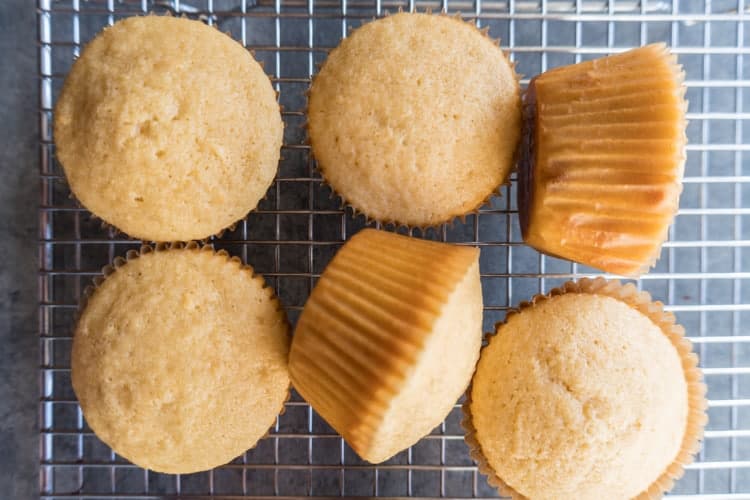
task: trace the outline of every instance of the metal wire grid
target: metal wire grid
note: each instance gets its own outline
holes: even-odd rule
[[[296,394],[266,440],[227,466],[205,473],[173,477],[144,471],[116,456],[87,428],[70,386],[69,367],[72,320],[80,293],[101,267],[139,244],[103,228],[72,202],[55,155],[51,133],[52,109],[64,77],[81,48],[98,30],[122,17],[154,11],[188,14],[229,32],[263,60],[284,105],[285,141],[278,177],[260,208],[215,244],[248,261],[274,285],[294,322],[313,284],[337,248],[364,223],[344,212],[317,175],[303,135],[305,89],[317,65],[348,30],[369,19],[397,9],[458,11],[500,38],[521,72],[530,76],[550,68],[660,40],[668,42],[686,67],[689,104],[689,151],[682,207],[657,267],[637,284],[664,301],[686,327],[699,352],[709,388],[709,425],[703,450],[673,491],[674,497],[750,499],[750,346],[748,289],[741,284],[750,277],[747,247],[750,243],[748,196],[750,190],[749,112],[744,1],[632,1],[363,0],[127,0],[38,0],[40,163],[41,192],[39,250],[40,397],[40,491],[42,498],[298,496],[495,497],[472,463],[463,444],[458,406],[438,429],[415,446],[378,467],[364,463]],[[423,237],[481,246],[486,330],[514,304],[571,278],[598,274],[590,269],[539,254],[521,244],[513,189],[505,189],[501,196],[465,221],[426,232]]]

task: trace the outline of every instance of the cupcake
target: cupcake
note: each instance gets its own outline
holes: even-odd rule
[[[297,324],[290,353],[290,373],[294,387],[331,426],[342,435],[360,457],[372,463],[382,462],[415,443],[443,421],[468,384],[477,360],[482,336],[482,296],[478,263],[479,249],[421,240],[366,228],[347,242],[328,266],[310,295]]]
[[[265,194],[276,173],[282,141],[283,126],[274,89],[264,71],[248,51],[225,34],[198,21],[171,17],[148,16],[127,18],[102,31],[84,50],[67,77],[55,109],[54,132],[58,156],[73,194],[82,205],[105,222],[135,238],[152,241],[182,241],[203,239],[222,231],[244,217]]]
[[[681,476],[683,465],[689,463],[697,450],[706,420],[705,388],[695,355],[676,320],[645,292],[638,292],[633,285],[600,279],[571,282],[545,296],[539,296],[510,313],[484,348],[464,406],[466,439],[473,456],[492,485],[514,498],[551,499],[564,498],[593,499],[659,498]]]
[[[476,210],[505,182],[513,165],[514,155],[520,135],[520,89],[514,69],[497,44],[474,26],[452,17],[413,13],[399,13],[367,24],[358,29],[331,52],[312,84],[309,94],[308,133],[313,152],[323,177],[347,204],[371,219],[417,227],[434,226]]]
[[[164,473],[193,473],[225,464],[252,446],[269,431],[288,396],[288,324],[278,301],[260,276],[223,252],[215,253],[208,247],[200,248],[193,244],[185,248],[175,247],[153,251],[145,246],[140,255],[132,252],[127,261],[120,259],[104,272],[106,277],[88,298],[75,330],[72,353],[72,384],[87,422],[96,435],[117,453],[138,466]]]
[[[655,262],[678,207],[685,156],[685,104],[682,68],[663,44],[654,44],[617,55],[552,70],[533,79],[524,97],[527,116],[519,178],[519,210],[523,236],[526,243],[542,252],[581,263],[612,273],[631,276],[646,272]]]

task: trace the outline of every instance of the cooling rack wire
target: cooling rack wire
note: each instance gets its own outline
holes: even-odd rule
[[[411,448],[378,467],[365,463],[295,394],[267,439],[228,465],[206,473],[172,476],[145,471],[126,462],[98,440],[86,425],[71,388],[69,370],[72,320],[81,291],[106,263],[140,244],[103,228],[72,201],[54,151],[51,129],[53,107],[66,73],[81,49],[101,28],[123,17],[151,12],[181,14],[215,25],[255,51],[279,92],[286,126],[282,160],[276,181],[257,210],[215,244],[250,263],[271,281],[294,322],[311,288],[328,261],[345,240],[365,224],[344,211],[321,183],[304,138],[304,92],[317,65],[349,30],[374,17],[399,9],[458,12],[500,39],[521,73],[532,76],[549,68],[605,55],[658,40],[668,42],[686,69],[689,102],[688,154],[681,208],[657,266],[636,284],[665,302],[683,324],[700,355],[708,386],[710,420],[703,449],[672,492],[673,498],[750,499],[750,293],[744,281],[750,278],[750,175],[750,83],[745,0],[719,1],[405,0],[38,0],[40,206],[39,210],[40,440],[40,493],[42,498],[257,497],[345,496],[400,497],[495,497],[472,463],[462,439],[458,405],[438,429]],[[481,246],[486,330],[502,318],[508,307],[572,278],[599,274],[592,269],[541,255],[523,245],[519,234],[514,188],[508,189],[466,221],[426,232],[426,238]]]

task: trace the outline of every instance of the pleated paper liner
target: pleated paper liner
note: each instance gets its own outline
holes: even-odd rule
[[[621,54],[552,70],[533,79],[524,97],[524,132],[522,140],[519,181],[519,207],[522,230],[526,242],[540,251],[621,275],[631,276],[646,272],[656,261],[678,208],[685,156],[686,103],[683,71],[663,44],[655,44]]]
[[[99,214],[94,212],[81,201],[72,191],[68,183],[70,193],[69,197],[74,200],[77,206],[87,210],[91,215],[92,219],[101,221],[101,228],[108,231],[113,235],[121,234],[131,239],[141,240],[145,242],[164,243],[169,243],[175,241],[187,242],[194,241],[205,243],[212,238],[220,239],[225,233],[234,231],[239,223],[246,219],[249,213],[256,209],[260,202],[267,199],[268,191],[272,188],[275,177],[267,187],[264,195],[260,198],[254,207],[247,211],[247,213],[233,222],[219,229],[212,233],[206,234],[200,238],[196,237],[179,238],[177,234],[168,240],[155,239],[151,237],[154,235],[136,230],[126,230],[110,222]],[[168,17],[177,17],[181,19],[190,20],[190,18],[184,14],[178,16],[174,16],[174,12],[168,10],[161,14],[149,13],[144,17],[157,17],[161,16]],[[247,49],[253,60],[259,64],[261,68],[264,68],[263,61],[258,61],[253,50]],[[274,90],[276,97],[276,101],[279,106],[280,115],[284,109],[279,102],[279,92]],[[229,31],[224,31],[223,34],[236,42]],[[282,135],[286,125],[282,119]],[[210,25],[219,32],[218,25]],[[96,36],[101,35],[100,31]],[[109,26],[104,28],[108,30]]]
[[[249,273],[256,282],[260,282],[262,286],[275,306],[276,311],[285,326],[289,339],[291,335],[290,325],[284,308],[272,288],[266,282],[262,275],[256,273],[251,266],[242,263],[241,259],[235,256],[231,256],[224,250],[215,251],[212,245],[205,245],[195,241],[185,242],[159,243],[152,246],[143,244],[139,250],[129,250],[124,257],[117,257],[109,264],[103,267],[101,275],[94,278],[91,284],[83,290],[74,322],[73,331],[77,331],[77,326],[81,316],[90,298],[94,296],[101,285],[111,276],[124,266],[136,259],[143,258],[154,252],[203,252],[211,254],[226,261],[226,263],[237,267],[237,272]],[[287,389],[278,413],[279,416],[285,414],[286,404],[290,399],[291,395],[291,384]],[[276,421],[269,423],[269,428],[249,449],[254,448],[261,439],[268,437]]]
[[[516,169],[517,160],[519,155],[517,147],[511,165],[511,167],[503,180],[496,186],[488,191],[487,195],[470,209],[460,213],[456,213],[440,221],[422,224],[414,224],[399,219],[377,217],[363,210],[344,193],[339,190],[327,179],[324,165],[316,160],[316,169],[321,176],[323,184],[329,187],[333,196],[338,197],[343,210],[350,210],[352,217],[363,217],[366,225],[370,225],[375,223],[396,228],[405,228],[410,234],[414,229],[418,229],[424,234],[427,230],[439,228],[443,224],[453,225],[457,220],[464,224],[467,216],[480,214],[480,208],[487,204],[494,196],[500,196],[503,188],[511,186],[511,175]],[[433,15],[450,17],[469,25],[482,35],[492,41],[495,45],[500,46],[500,40],[489,36],[489,27],[478,29],[473,22],[465,21],[460,13],[454,14],[447,14],[444,10]],[[309,132],[309,105],[310,91],[314,85],[319,72],[311,78],[311,85],[305,95],[307,100],[305,128],[306,134],[306,143],[310,146],[313,156],[315,148]],[[511,60],[507,51],[502,52],[512,71],[520,94],[520,81],[522,77],[516,70],[516,62]],[[364,22],[361,26],[351,31],[349,36],[370,22],[378,21],[376,17]],[[409,14],[433,14],[432,9],[428,8],[424,12],[414,11]],[[405,12],[400,6],[395,13],[400,14]],[[325,60],[322,64],[318,64],[318,71],[325,66]],[[387,17],[392,14],[386,10],[383,16]],[[332,52],[340,49],[338,45]]]
[[[477,249],[427,241],[372,229],[363,229],[345,244],[328,266],[308,299],[295,331],[290,356],[290,371],[294,387],[328,423],[341,434],[361,457],[374,463],[383,461],[427,434],[446,416],[468,382],[478,355],[481,338],[481,288],[479,281]],[[462,341],[453,347],[457,352],[456,368],[468,359],[465,372],[449,378],[454,366],[442,367],[443,359],[425,361],[423,355],[433,336],[435,325],[456,293],[476,284],[476,312],[470,304],[457,314],[470,324],[476,319],[476,339],[471,338],[470,325],[457,329]],[[432,424],[410,421],[411,413],[394,433],[388,432],[387,412],[401,409],[396,400],[418,373],[424,373],[425,362],[441,362],[441,373],[447,373],[445,384],[432,402],[418,397],[406,404],[418,403],[420,408],[429,408]],[[446,392],[455,390],[456,394],[448,396]]]
[[[683,327],[675,323],[675,318],[672,313],[664,311],[662,302],[653,301],[649,293],[638,290],[632,283],[622,284],[617,280],[607,280],[603,278],[590,279],[586,278],[576,281],[569,281],[546,294],[537,294],[529,301],[520,303],[518,307],[509,311],[504,321],[497,323],[494,332],[485,335],[490,338],[512,315],[521,313],[528,308],[533,308],[536,304],[556,296],[568,293],[590,294],[611,297],[625,303],[648,318],[659,327],[675,348],[681,360],[688,393],[687,401],[689,405],[685,431],[679,451],[673,460],[647,489],[634,498],[638,500],[648,500],[661,498],[663,494],[671,489],[675,481],[682,477],[685,466],[690,464],[700,447],[707,418],[706,388],[701,370],[698,366],[698,357],[692,350],[692,345],[685,335]],[[527,499],[523,495],[516,491],[496,474],[492,466],[485,458],[472,421],[471,408],[471,387],[466,392],[465,401],[462,406],[463,418],[461,424],[465,431],[465,440],[470,450],[470,455],[477,463],[480,472],[487,476],[488,482],[502,494],[518,500]]]

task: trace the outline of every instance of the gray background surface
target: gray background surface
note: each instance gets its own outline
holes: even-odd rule
[[[38,346],[36,276],[38,267],[36,237],[39,186],[38,177],[36,37],[35,1],[31,0],[1,0],[0,5],[0,133],[0,497],[24,499],[38,496],[38,441],[37,412],[38,390]]]

